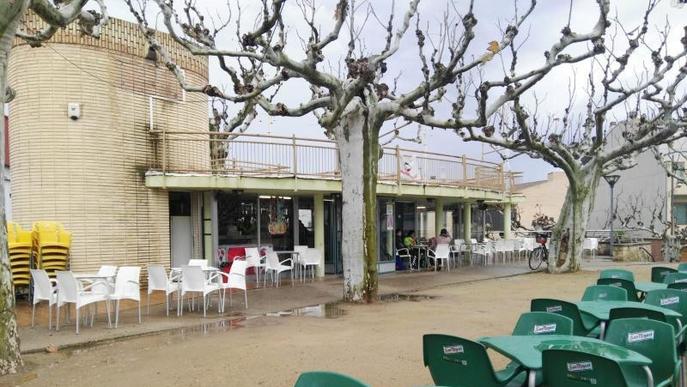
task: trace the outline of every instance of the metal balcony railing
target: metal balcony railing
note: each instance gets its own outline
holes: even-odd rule
[[[335,141],[257,134],[247,134],[183,131],[156,131],[150,133],[154,155],[150,161],[149,170],[160,173],[213,174],[233,176],[316,178],[323,179],[340,179],[340,167]],[[398,147],[386,147],[379,162],[378,181],[392,184],[429,185],[486,189],[509,193],[520,173],[504,171],[502,164],[472,159],[464,156],[458,156],[405,149]]]

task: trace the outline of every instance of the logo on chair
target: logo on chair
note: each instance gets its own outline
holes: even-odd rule
[[[556,330],[557,324],[553,323],[554,324],[535,325],[534,328],[533,333],[535,334],[548,333],[555,332]]]
[[[679,297],[670,297],[666,298],[660,299],[660,305],[662,306],[666,305],[670,305],[679,303]]]
[[[443,353],[446,355],[453,354],[464,353],[464,349],[462,345],[455,345],[451,346],[443,346]]]
[[[653,340],[654,338],[654,330],[648,330],[646,331],[634,332],[628,333],[627,343],[631,343],[640,342],[644,341]]]
[[[560,305],[554,305],[556,306],[552,306],[546,307],[546,312],[552,313],[561,312],[562,310],[562,306]]]
[[[567,363],[567,368],[568,372],[579,372],[593,370],[593,366],[591,361],[582,361],[584,362]]]

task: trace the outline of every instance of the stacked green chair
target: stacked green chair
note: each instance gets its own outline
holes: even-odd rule
[[[630,271],[622,269],[608,269],[600,271],[599,279],[622,279],[634,282],[634,274]]]
[[[300,375],[294,387],[368,387],[370,386],[349,376],[333,372],[319,371],[314,371],[312,372],[305,372]]]
[[[639,302],[640,300],[637,295],[637,291],[634,282],[626,279],[620,278],[601,278],[597,280],[597,285],[606,285],[619,287],[625,289],[627,292],[627,300],[630,301]]]
[[[664,283],[668,284],[679,283],[687,283],[687,272],[679,272],[675,273],[668,273],[664,278]]]
[[[687,263],[680,263],[677,270],[680,272],[687,272]]]
[[[593,285],[587,287],[582,297],[582,301],[627,301],[628,299],[627,291],[623,288],[614,286],[606,285]]]
[[[563,349],[549,349],[542,352],[543,386],[550,387],[590,387],[590,385],[614,387],[646,386],[645,378],[636,380],[633,373],[626,376],[618,363],[604,357],[578,351]]]
[[[681,314],[680,323],[677,327],[673,326],[675,328],[677,343],[683,343],[687,337],[687,292],[682,291],[675,289],[662,289],[660,290],[654,290],[647,292],[644,302],[648,304],[673,310]]]
[[[438,334],[425,334],[423,338],[423,353],[424,365],[429,368],[433,380],[436,385],[458,387],[484,387],[521,386],[525,380],[525,373],[519,368],[507,368],[501,371],[495,372],[484,346],[474,341],[454,336]]]
[[[662,267],[658,266],[660,267],[653,267],[651,271],[651,281],[657,283],[664,283],[665,276],[669,273],[676,273],[679,271],[678,270],[668,267]]]
[[[559,314],[543,312],[529,312],[521,314],[512,334],[513,335],[527,336],[536,335],[573,335],[573,320],[563,315]]]
[[[573,303],[561,300],[540,298],[531,300],[531,312],[543,312],[554,313],[568,317],[573,321],[573,334],[577,336],[588,336],[599,337],[600,331],[598,324],[600,322],[593,318],[588,318],[580,312],[577,306]]]
[[[681,368],[682,364],[673,344],[674,332],[673,327],[666,323],[654,320],[632,318],[615,320],[606,333],[605,341],[621,346],[643,355],[652,360],[651,368],[655,387],[672,386],[679,386]],[[633,367],[624,370],[626,375],[639,380],[645,380],[643,385],[647,385],[645,372],[641,368]]]
[[[12,283],[15,289],[19,287],[28,287],[30,284],[30,276],[32,249],[31,236],[31,232],[23,230],[19,224],[11,222],[7,222],[7,229],[8,250]]]

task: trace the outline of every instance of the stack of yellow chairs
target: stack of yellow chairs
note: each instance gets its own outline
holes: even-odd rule
[[[32,233],[23,229],[19,224],[12,222],[7,222],[8,249],[13,287],[29,286],[30,282],[31,254],[32,254]]]
[[[69,261],[71,241],[72,236],[70,232],[65,230],[61,224],[56,222],[41,221],[33,223],[33,229],[32,233],[34,254],[35,254],[37,267],[45,270],[52,279],[56,276],[56,271],[61,271],[66,270],[69,266]]]

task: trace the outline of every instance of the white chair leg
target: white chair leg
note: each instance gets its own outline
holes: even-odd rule
[[[247,290],[248,289],[244,290],[244,300],[246,310],[248,308],[247,297]]]
[[[168,318],[169,314],[169,297],[170,295],[165,292],[165,299],[166,315]]]
[[[206,297],[207,296],[203,295],[203,316],[206,317]]]
[[[56,331],[59,331],[59,325],[60,309],[59,302],[56,306]]]
[[[150,290],[147,294],[147,313],[149,316],[150,312]]]
[[[36,304],[34,301],[32,309],[32,314],[31,327],[34,327],[35,323],[35,314]]]
[[[48,304],[48,308],[49,324],[49,330],[53,329],[52,328],[51,324],[52,322],[52,306],[49,302]]]
[[[110,304],[108,299],[107,298],[105,302],[106,304],[106,311],[108,322],[108,328],[111,328],[112,324],[111,326],[110,309]]]
[[[138,304],[138,323],[140,324],[142,323],[141,314],[141,304],[139,299]]]
[[[79,313],[79,309],[80,308],[76,307],[76,333],[78,336],[79,332],[79,328],[80,320]]]

